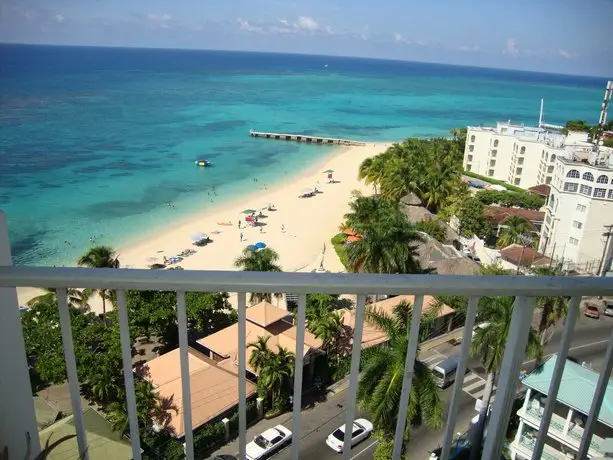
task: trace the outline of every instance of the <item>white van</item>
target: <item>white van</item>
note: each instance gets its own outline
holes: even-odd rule
[[[432,374],[434,378],[435,382],[440,388],[444,388],[450,385],[455,381],[457,369],[459,362],[459,356],[454,356],[456,357],[451,357],[438,364],[431,369]]]

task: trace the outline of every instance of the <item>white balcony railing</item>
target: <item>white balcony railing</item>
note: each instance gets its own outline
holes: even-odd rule
[[[470,297],[461,347],[457,375],[465,375],[479,296],[516,296],[515,305],[482,455],[483,459],[500,459],[513,401],[516,395],[517,382],[535,306],[535,296],[571,296],[568,315],[547,404],[541,418],[543,424],[549,424],[563,369],[582,295],[613,295],[613,283],[610,279],[589,277],[555,278],[514,276],[365,275],[343,274],[231,272],[211,271],[164,271],[129,269],[107,269],[12,267],[5,215],[0,212],[0,415],[0,441],[8,446],[11,458],[24,458],[26,454],[26,435],[31,439],[30,453],[34,455],[40,450],[15,287],[56,287],[65,357],[79,449],[85,453],[87,442],[81,417],[79,390],[66,293],[67,288],[104,288],[116,291],[133,458],[137,460],[141,458],[132,366],[126,297],[126,290],[163,290],[176,292],[180,347],[184,424],[191,428],[191,413],[185,293],[190,291],[209,292],[225,291],[238,293],[239,395],[239,457],[245,458],[246,436],[246,292],[298,293],[298,326],[294,392],[292,456],[300,459],[302,372],[301,360],[304,335],[306,293],[357,294],[356,316],[347,401],[346,421],[349,427],[355,417],[363,319],[366,294],[413,294],[415,298],[410,337],[396,430],[393,459],[399,460],[407,414],[407,407],[418,343],[418,332],[424,295],[457,295]],[[600,408],[613,362],[613,336],[605,358],[605,364],[584,431],[578,458],[584,458],[593,435],[595,416]],[[454,438],[454,429],[462,388],[462,379],[458,379],[453,387],[444,435],[442,458],[447,460]],[[542,429],[532,448],[534,459],[541,459],[545,435]],[[193,431],[187,428],[185,438],[187,459],[194,459]],[[345,436],[344,460],[350,458],[350,429]]]

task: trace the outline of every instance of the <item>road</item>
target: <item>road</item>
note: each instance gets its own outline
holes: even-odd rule
[[[327,400],[302,413],[301,458],[321,460],[338,460],[339,456],[328,447],[325,442],[327,436],[344,423],[345,412],[346,390],[329,396]],[[570,356],[580,362],[585,361],[590,362],[595,370],[600,370],[606,347],[613,329],[613,318],[603,317],[599,320],[590,320],[582,316],[577,323],[571,344]],[[456,423],[455,432],[465,432],[476,413],[474,408],[476,399],[482,395],[486,375],[479,361],[471,358],[468,366],[470,371],[463,384]],[[431,431],[421,427],[411,430],[411,441],[408,446],[406,458],[427,459],[430,452],[442,443],[445,429]],[[377,441],[372,436],[353,448],[351,459],[356,460],[372,460]],[[459,348],[444,344],[426,355],[441,360],[459,353]],[[556,353],[561,340],[563,326],[555,330],[549,343],[546,348],[546,354]],[[445,407],[445,418],[453,386],[441,391],[441,398]],[[273,457],[276,460],[290,460],[292,449],[288,447]],[[259,423],[248,431],[248,439],[252,438],[261,427]],[[522,367],[530,372],[534,366],[533,361],[526,361]],[[291,417],[276,423],[282,423],[291,429]],[[358,417],[364,416],[368,418],[366,414],[358,413]]]

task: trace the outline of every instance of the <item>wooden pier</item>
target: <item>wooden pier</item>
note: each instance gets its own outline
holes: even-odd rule
[[[250,136],[257,138],[271,139],[288,141],[301,142],[322,145],[334,145],[357,146],[363,146],[367,144],[365,142],[345,139],[332,138],[313,136],[309,135],[266,132],[261,132],[250,130]]]

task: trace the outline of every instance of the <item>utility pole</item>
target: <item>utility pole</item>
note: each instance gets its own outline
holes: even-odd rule
[[[597,274],[604,277],[607,271],[610,267],[611,257],[611,250],[610,246],[611,236],[613,236],[613,225],[605,225],[605,233],[602,234],[606,238]]]

